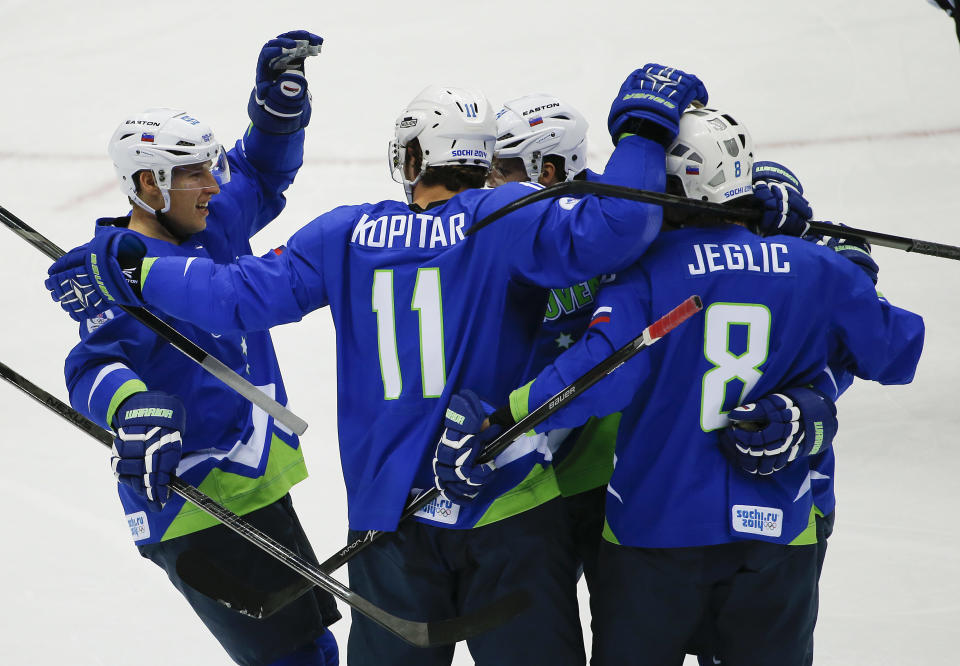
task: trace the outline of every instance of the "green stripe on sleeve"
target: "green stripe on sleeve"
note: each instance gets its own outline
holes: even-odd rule
[[[120,404],[127,398],[136,393],[147,391],[145,384],[140,379],[132,379],[123,383],[114,394],[110,402],[106,418],[106,422],[108,425],[112,424],[112,419]]]
[[[511,392],[509,398],[511,413],[515,421],[519,421],[528,415],[529,411],[529,395],[532,385],[535,380],[531,380],[529,383]]]
[[[143,259],[141,267],[141,285],[140,283],[141,293],[145,285],[145,283],[149,272],[157,258],[155,257],[147,257]]]

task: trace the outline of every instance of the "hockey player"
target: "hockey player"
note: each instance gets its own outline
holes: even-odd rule
[[[923,320],[880,299],[862,271],[832,250],[797,238],[779,236],[764,240],[740,225],[710,225],[710,218],[667,214],[669,225],[640,261],[601,291],[595,316],[586,336],[529,384],[511,394],[509,408],[497,410],[489,420],[504,427],[523,416],[637,334],[642,327],[694,292],[703,298],[705,314],[686,323],[551,417],[537,429],[574,426],[592,416],[621,410],[615,465],[608,491],[598,590],[592,597],[594,637],[593,664],[679,664],[706,616],[716,626],[719,651],[726,664],[805,664],[816,618],[817,520],[807,456],[818,453],[837,425],[830,403],[808,386],[830,361],[883,384],[910,382],[922,348]],[[685,113],[678,139],[668,151],[668,173],[678,192],[690,197],[735,201],[749,191],[753,147],[746,129],[726,114],[703,108]],[[756,449],[760,472],[779,470],[759,479],[727,464],[717,440],[732,408],[754,402],[756,417],[741,409],[738,421],[781,422],[781,432],[792,433],[792,442]],[[471,433],[448,419],[445,437],[467,439]],[[460,473],[475,478],[467,463]],[[461,454],[469,461],[472,443]],[[775,392],[782,398],[757,399]],[[495,482],[496,474],[478,477]],[[450,406],[462,405],[459,394]]]
[[[535,181],[546,187],[571,180],[596,180],[598,175],[587,168],[587,121],[576,109],[550,94],[535,93],[508,101],[497,114],[497,137],[489,184],[494,186],[507,182]],[[569,516],[571,533],[588,586],[592,587],[601,537],[606,490],[613,468],[613,454],[620,413],[594,418],[576,430],[560,429],[550,433],[550,445],[559,488]],[[598,289],[613,279],[614,275],[601,275],[575,285],[551,290],[542,326],[530,365],[534,375],[580,338],[587,329]],[[802,185],[790,170],[774,162],[757,163],[753,179],[754,206],[765,213],[758,225],[760,233],[784,233],[801,237],[806,231],[813,212],[803,195]]]
[[[306,225],[282,248],[262,258],[241,257],[237,265],[217,265],[211,260],[145,257],[148,247],[131,248],[129,236],[75,250],[50,268],[55,280],[74,278],[96,260],[105,293],[124,303],[145,303],[214,331],[259,329],[299,319],[306,313],[329,304],[337,330],[339,431],[351,530],[394,530],[410,495],[434,484],[434,454],[440,420],[452,394],[463,385],[475,386],[493,400],[502,400],[521,378],[541,320],[549,285],[567,284],[630,265],[660,231],[661,210],[656,206],[592,196],[534,205],[472,236],[463,235],[475,221],[532,191],[530,183],[483,189],[495,140],[495,119],[484,96],[458,88],[431,86],[421,92],[397,119],[390,158],[408,199],[337,208]],[[425,508],[416,521],[350,561],[351,587],[392,613],[425,618],[468,612],[507,592],[527,588],[533,605],[514,621],[467,642],[477,664],[584,664],[571,550],[564,533],[556,480],[537,439],[531,437],[498,457],[499,479],[468,505],[457,500],[472,494],[469,484],[448,487],[448,499]],[[682,110],[693,100],[706,101],[706,90],[696,77],[651,63],[626,79],[611,109],[611,135],[620,141],[607,166],[606,182],[637,187],[663,187],[665,147],[674,137]],[[355,613],[348,647],[351,664],[450,664],[454,646],[426,650],[409,647]]]
[[[80,321],[80,341],[66,359],[66,379],[73,407],[116,434],[112,463],[131,535],[141,554],[161,567],[236,664],[326,666],[339,663],[336,641],[325,627],[340,617],[331,595],[315,590],[264,621],[231,610],[193,589],[177,572],[184,558],[198,558],[265,594],[292,581],[293,572],[170,491],[167,484],[175,473],[305,558],[316,559],[292,505],[288,490],[308,476],[297,436],[183,356],[91,288],[87,279],[48,281],[67,311]],[[124,118],[108,145],[123,192],[133,205],[130,215],[97,220],[95,242],[131,237],[150,249],[152,255],[228,262],[251,253],[249,238],[277,216],[285,206],[284,194],[302,162],[304,131],[312,112],[302,60],[319,52],[322,38],[302,30],[283,34],[262,46],[248,109],[251,125],[234,148],[225,154],[209,126],[182,111],[156,108]],[[262,329],[237,329],[214,334],[167,316],[176,329],[283,404],[287,399],[269,333]]]
[[[579,111],[551,94],[535,93],[505,102],[497,117],[497,140],[488,184],[496,186],[506,182],[536,182],[546,187],[575,179],[596,179],[597,175],[587,170],[587,121]],[[593,420],[582,429],[573,430],[561,429],[549,434],[555,473],[577,558],[588,585],[592,586],[602,526],[606,484],[612,471],[613,437],[610,426],[617,417]],[[531,377],[581,336],[588,323],[595,295],[600,284],[612,279],[613,275],[602,275],[568,286],[551,289],[541,328],[529,365]]]

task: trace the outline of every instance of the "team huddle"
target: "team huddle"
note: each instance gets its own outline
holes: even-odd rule
[[[79,323],[80,339],[65,361],[72,406],[115,434],[112,463],[131,534],[139,552],[162,568],[236,664],[323,665],[339,664],[339,648],[327,627],[341,617],[330,594],[314,588],[263,619],[246,616],[207,596],[184,577],[185,562],[198,560],[264,597],[297,583],[297,575],[168,490],[175,474],[295,552],[317,561],[288,494],[307,475],[298,435],[286,425],[172,350],[119,306],[145,306],[282,405],[288,402],[269,329],[328,306],[336,328],[339,439],[352,542],[373,529],[387,534],[348,559],[350,588],[401,618],[432,619],[468,614],[523,590],[527,606],[512,618],[466,641],[477,665],[585,664],[576,586],[582,574],[590,590],[591,664],[679,664],[691,653],[707,664],[812,664],[819,577],[833,524],[835,403],[856,377],[886,384],[910,383],[923,347],[923,320],[877,295],[878,267],[863,240],[811,237],[812,211],[797,177],[784,165],[755,159],[752,135],[733,113],[709,107],[707,88],[695,75],[652,63],[629,74],[615,97],[606,123],[615,148],[602,172],[587,169],[586,120],[573,107],[547,94],[534,94],[506,102],[498,113],[477,90],[435,85],[423,89],[398,116],[388,158],[405,199],[339,206],[304,225],[284,245],[256,257],[249,239],[280,214],[300,165],[312,106],[303,63],[320,52],[321,37],[294,30],[264,44],[248,106],[250,127],[232,149],[221,148],[210,127],[182,111],[157,107],[125,118],[110,140],[109,151],[131,211],[97,221],[93,239],[55,262],[46,283],[54,299]],[[486,446],[693,295],[704,308],[487,461]],[[413,647],[354,609],[346,660],[357,665],[451,664],[455,646]],[[665,194],[700,206],[662,205],[604,193],[604,185]],[[587,194],[517,203],[534,192],[581,180]],[[440,495],[408,520],[401,519],[410,501],[432,487]],[[474,224],[516,203],[504,217],[472,232]]]

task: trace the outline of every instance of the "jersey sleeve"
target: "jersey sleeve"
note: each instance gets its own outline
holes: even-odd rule
[[[494,251],[503,253],[512,277],[548,288],[590,279],[599,274],[619,271],[633,263],[655,239],[660,229],[662,218],[662,207],[616,197],[587,195],[579,199],[568,197],[541,201],[511,213],[495,223],[497,230],[493,243],[499,245]],[[665,154],[662,146],[639,136],[629,136],[620,141],[600,179],[604,183],[662,192],[665,185]],[[480,218],[530,192],[528,188],[506,185],[496,189],[477,210]]]
[[[518,420],[572,383],[623,346],[641,334],[643,330],[635,330],[638,321],[650,323],[649,304],[649,284],[643,275],[634,269],[600,290],[596,307],[584,336],[576,343],[542,370],[532,382],[512,393],[510,400],[514,418]],[[536,428],[537,432],[579,426],[593,416],[601,417],[619,411],[631,401],[650,371],[649,357],[640,352],[590,388],[570,401]]]
[[[141,356],[149,354],[154,345],[149,338],[149,331],[119,309],[111,309],[80,324],[81,341],[69,352],[65,362],[65,378],[71,405],[78,411],[105,428],[112,429],[111,422],[118,406],[130,395],[148,389],[143,381],[131,368],[136,367]]]
[[[243,136],[227,154],[231,172],[231,180],[223,186],[220,194],[212,198],[210,205],[218,224],[224,225],[222,231],[228,238],[233,246],[243,248],[248,240],[282,212],[286,203],[284,193],[293,181],[302,163],[304,136],[304,131],[286,135],[275,135],[262,132],[251,124]]]
[[[188,321],[210,332],[253,331],[266,330],[277,325],[298,321],[306,314],[327,304],[328,299],[324,276],[323,231],[332,212],[316,219],[297,232],[286,245],[271,251],[260,257],[240,256],[235,263],[225,265],[203,258],[165,257],[144,259],[142,295],[145,301],[177,319]]]
[[[923,347],[925,328],[922,316],[891,304],[884,298],[878,297],[871,281],[855,266],[842,265],[853,288],[841,291],[835,306],[836,333],[838,342],[837,350],[831,356],[831,366],[845,369],[857,377],[885,384],[905,384],[912,381]]]

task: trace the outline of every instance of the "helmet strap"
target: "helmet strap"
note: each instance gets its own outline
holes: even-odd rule
[[[538,182],[542,171],[543,160],[541,151],[533,151],[529,163],[524,165],[529,181],[536,183]]]

